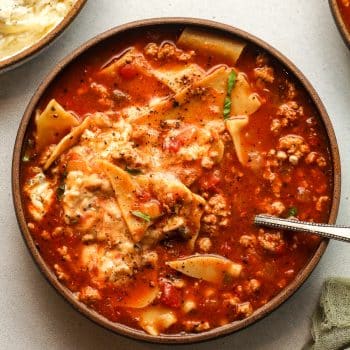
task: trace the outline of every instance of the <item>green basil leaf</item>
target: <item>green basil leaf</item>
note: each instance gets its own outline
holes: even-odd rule
[[[131,211],[131,214],[135,216],[136,217],[140,218],[147,222],[150,222],[151,221],[151,217],[147,214],[144,213],[140,211]]]
[[[298,213],[298,209],[297,208],[293,206],[294,207],[290,207],[288,210],[287,217],[291,217],[291,216],[295,217]]]
[[[232,70],[228,78],[228,82],[227,93],[228,96],[231,95],[233,89],[236,83],[236,72],[233,70]]]
[[[230,117],[231,109],[231,98],[227,96],[226,97],[224,102],[223,115],[224,119],[228,119]]]
[[[227,85],[227,94],[225,98],[223,111],[223,115],[224,119],[228,119],[230,117],[231,109],[231,103],[232,105],[231,98],[231,94],[234,87],[236,83],[236,72],[232,69],[229,75]]]

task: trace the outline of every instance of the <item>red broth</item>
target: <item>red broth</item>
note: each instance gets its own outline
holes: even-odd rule
[[[311,258],[320,242],[318,237],[299,233],[283,232],[258,228],[253,225],[253,216],[259,213],[268,213],[285,217],[294,216],[301,220],[326,222],[330,212],[333,173],[327,138],[316,109],[307,93],[279,63],[255,46],[248,44],[235,66],[236,71],[245,73],[253,92],[258,94],[262,105],[249,119],[249,124],[244,130],[244,145],[251,150],[247,164],[242,165],[239,161],[227,130],[220,135],[225,145],[224,157],[210,168],[202,168],[198,162],[184,162],[183,167],[200,168],[200,175],[188,186],[191,191],[202,196],[207,204],[201,219],[201,228],[193,252],[188,246],[187,242],[176,235],[162,238],[153,249],[158,258],[155,266],[142,266],[128,283],[121,285],[107,279],[96,282],[96,269],[81,268],[81,252],[89,243],[83,242],[73,223],[67,224],[62,207],[62,200],[56,195],[42,219],[35,221],[30,211],[30,195],[23,189],[23,199],[28,225],[41,255],[63,284],[76,294],[80,300],[110,320],[140,329],[140,309],[120,306],[120,302],[131,294],[135,298],[147,288],[157,285],[160,292],[150,305],[166,307],[176,319],[171,325],[160,329],[162,333],[201,332],[249,316],[284,289]],[[55,98],[63,108],[74,113],[82,122],[88,113],[113,111],[117,112],[129,106],[142,106],[153,97],[169,96],[172,92],[153,77],[141,76],[133,71],[132,65],[118,71],[118,77],[101,77],[100,70],[131,46],[142,52],[149,43],[176,42],[181,30],[170,29],[159,34],[155,29],[126,36],[122,39],[113,39],[90,50],[71,64],[56,78],[39,103],[38,109],[43,110],[51,99]],[[220,285],[188,276],[170,268],[165,263],[194,253],[207,253],[220,255],[242,266],[242,273]],[[22,164],[22,184],[24,189],[33,176],[35,167],[42,168],[42,159],[34,147],[36,129],[34,118],[28,136],[24,162]],[[219,64],[230,64],[219,57],[197,52],[190,60],[207,71]],[[306,146],[298,156],[293,150],[293,144],[281,145],[281,138],[290,135],[298,135]],[[153,67],[172,67],[173,58],[154,60],[148,57]],[[128,99],[116,102],[111,97],[116,88],[129,95]],[[65,158],[53,164],[62,177],[67,162]],[[172,152],[177,153],[185,141],[172,138]],[[50,168],[44,174],[50,182],[56,176]],[[105,93],[95,92],[96,83],[104,87]]]
[[[350,30],[350,2],[346,0],[337,0],[338,5],[341,15],[346,26],[349,32]]]

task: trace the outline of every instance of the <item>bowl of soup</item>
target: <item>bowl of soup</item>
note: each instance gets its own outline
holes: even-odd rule
[[[85,0],[65,0],[61,1],[55,0],[51,1],[41,0],[26,0],[22,1],[14,0],[6,0],[1,4],[0,19],[0,72],[14,68],[32,57],[46,47],[65,30],[78,14],[87,1]]]
[[[346,0],[329,0],[330,7],[338,29],[342,36],[344,41],[349,48],[350,46],[350,1]]]
[[[275,309],[295,292],[311,273],[325,250],[328,242],[312,235],[259,228],[253,225],[254,215],[261,213],[309,221],[334,223],[339,205],[340,183],[340,164],[336,139],[327,113],[315,91],[303,75],[288,59],[260,39],[230,26],[205,20],[182,18],[163,18],[135,22],[117,27],[95,37],[61,61],[44,80],[30,101],[20,124],[14,151],[12,180],[15,207],[19,225],[27,246],[43,274],[67,301],[88,318],[114,332],[145,341],[167,343],[188,343],[206,340],[234,332],[255,322]]]

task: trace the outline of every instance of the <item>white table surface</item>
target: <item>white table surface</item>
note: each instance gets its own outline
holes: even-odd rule
[[[289,57],[307,76],[321,97],[330,115],[338,140],[343,166],[342,197],[338,223],[350,224],[348,217],[350,188],[350,140],[348,136],[350,131],[350,56],[337,31],[326,0],[173,0],[124,1],[108,0],[90,0],[79,16],[60,39],[40,56],[13,71],[0,75],[0,349],[149,349],[153,348],[166,349],[170,347],[139,343],[111,333],[94,324],[73,310],[53,289],[44,279],[31,259],[20,234],[15,217],[11,194],[11,159],[16,132],[25,107],[42,78],[54,67],[55,63],[86,40],[114,26],[138,19],[165,16],[190,16],[210,19],[226,23],[248,31],[265,40]],[[332,242],[317,268],[300,290],[281,307],[266,318],[247,329],[221,339],[201,344],[177,347],[182,349],[205,350],[217,348],[224,349],[300,349],[309,337],[310,318],[319,298],[320,287],[327,276],[350,276],[350,247],[343,243]]]

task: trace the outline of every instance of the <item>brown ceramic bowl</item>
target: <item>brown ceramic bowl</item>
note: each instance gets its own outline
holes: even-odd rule
[[[44,275],[55,288],[73,307],[96,323],[116,333],[141,340],[158,343],[192,343],[206,340],[229,334],[246,327],[267,315],[274,310],[290,297],[304,282],[318,263],[328,244],[328,240],[323,240],[314,254],[304,268],[300,271],[295,280],[265,305],[256,311],[248,318],[198,334],[185,334],[153,336],[118,323],[111,322],[74,298],[73,293],[61,284],[42,258],[35,245],[26,223],[20,190],[21,160],[23,145],[28,126],[39,100],[50,84],[67,65],[89,49],[111,37],[123,36],[127,32],[152,27],[161,28],[165,26],[198,26],[209,30],[213,30],[241,38],[262,48],[282,63],[290,73],[294,75],[308,92],[310,97],[317,109],[322,123],[328,137],[329,144],[333,166],[333,183],[334,187],[331,210],[328,222],[333,224],[337,217],[340,195],[340,162],[336,138],[330,120],[324,107],[317,94],[305,77],[289,60],[276,50],[261,40],[245,32],[230,26],[206,20],[183,18],[160,18],[134,22],[114,28],[95,37],[76,50],[61,61],[44,80],[32,98],[25,112],[19,127],[14,150],[12,170],[12,177],[13,195],[17,219],[25,241],[36,263]]]
[[[348,47],[350,50],[350,32],[346,24],[343,19],[341,11],[338,5],[337,0],[329,0],[329,4],[331,9],[332,14],[334,18],[338,29],[341,34],[343,39],[345,43]]]
[[[38,54],[49,45],[62,34],[65,29],[66,29],[79,13],[85,4],[87,0],[77,0],[76,2],[68,13],[59,24],[55,27],[38,41],[31,46],[3,60],[0,59],[0,73],[14,68],[20,65],[33,57]]]

